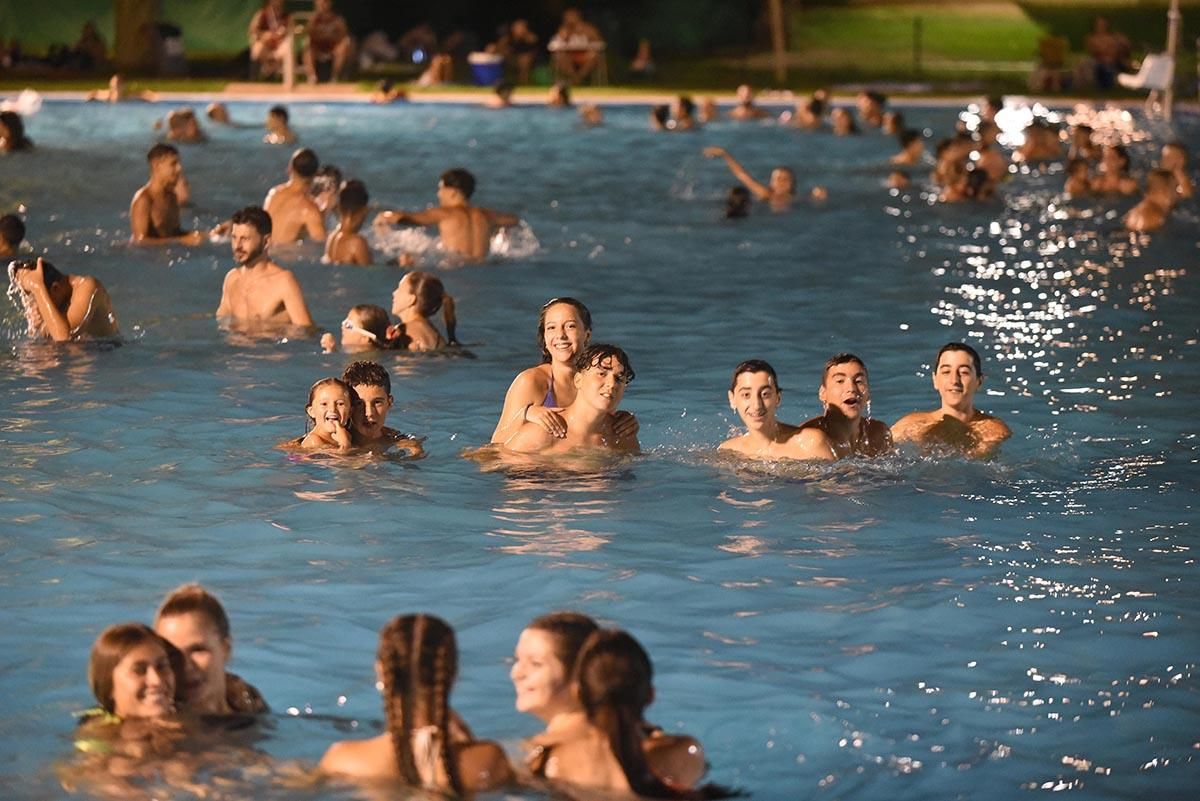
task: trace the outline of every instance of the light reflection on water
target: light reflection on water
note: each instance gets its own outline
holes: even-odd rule
[[[367,182],[377,203],[417,209],[431,200],[437,172],[461,162],[481,175],[480,203],[521,213],[538,250],[440,273],[459,303],[460,333],[478,359],[385,357],[397,402],[389,424],[427,436],[425,460],[294,460],[271,447],[301,431],[304,392],[359,354],[322,354],[304,339],[253,341],[218,330],[210,317],[229,258],[225,248],[148,250],[124,248],[125,199],[142,180],[150,108],[87,110],[50,102],[37,119],[34,173],[0,181],[0,203],[28,205],[31,235],[67,269],[99,274],[116,301],[126,344],[61,348],[20,340],[11,309],[2,317],[12,345],[0,376],[8,412],[0,430],[8,467],[0,481],[0,591],[9,619],[0,636],[0,676],[11,710],[0,722],[0,779],[15,799],[54,795],[48,764],[68,751],[69,712],[88,703],[83,670],[90,639],[108,622],[149,616],[159,595],[186,579],[210,582],[229,605],[237,639],[234,669],[262,686],[280,716],[260,747],[279,759],[313,760],[349,726],[322,714],[378,725],[370,665],[377,628],[397,612],[429,608],[456,624],[464,658],[455,701],[479,733],[511,741],[534,728],[512,710],[504,660],[526,620],[551,608],[575,607],[630,628],[655,656],[657,697],[650,719],[700,736],[719,779],[767,799],[827,793],[843,798],[1011,798],[1017,789],[1068,790],[1084,797],[1184,797],[1196,787],[1195,487],[1200,485],[1191,397],[1196,393],[1195,204],[1181,206],[1164,234],[1132,238],[1116,231],[1126,199],[1063,200],[1061,169],[1021,169],[986,208],[929,206],[919,190],[889,196],[879,186],[891,145],[868,133],[854,142],[721,122],[692,137],[648,134],[641,110],[615,110],[579,151],[572,120],[532,111],[501,118],[463,109],[310,108],[299,116],[303,140]],[[981,401],[1018,432],[994,462],[971,464],[904,453],[875,462],[823,467],[737,464],[710,453],[735,422],[724,398],[732,365],[752,355],[773,361],[785,389],[782,417],[796,423],[816,413],[820,364],[836,350],[861,351],[871,371],[874,414],[887,421],[932,402],[927,364],[940,343],[953,337],[980,345],[988,375]],[[583,296],[596,316],[595,338],[627,347],[639,375],[625,401],[640,417],[645,456],[610,471],[485,470],[459,453],[486,440],[511,377],[534,361],[534,314],[548,296]],[[286,152],[264,151],[246,132],[218,131],[209,146],[184,149],[201,223],[208,224],[280,180]],[[782,161],[832,190],[829,203],[780,216],[758,209],[736,227],[717,217],[730,177],[698,154],[706,144],[727,144],[755,175]],[[402,271],[321,266],[316,247],[288,251],[318,320],[332,327],[355,302],[385,302]],[[1119,111],[1092,119],[1130,145],[1140,169],[1169,132]],[[73,178],[85,133],[107,126],[94,183]],[[253,775],[254,797],[351,797],[332,787],[283,790]],[[947,131],[952,112],[906,109],[916,124]],[[264,109],[247,103],[234,116],[257,120]]]

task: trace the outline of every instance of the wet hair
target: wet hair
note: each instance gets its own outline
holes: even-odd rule
[[[231,221],[233,225],[245,224],[253,226],[261,236],[271,235],[272,230],[272,221],[270,216],[265,210],[258,206],[247,206],[232,215]]]
[[[412,293],[416,297],[418,312],[425,317],[430,317],[441,308],[447,333],[447,343],[458,344],[456,337],[456,324],[455,303],[451,295],[445,292],[444,286],[440,279],[424,271],[413,271],[407,274],[412,278]]]
[[[977,351],[967,344],[960,342],[951,342],[942,346],[939,350],[935,359],[934,366],[934,371],[936,372],[942,356],[945,352],[960,351],[968,353],[972,360],[976,375],[982,377],[983,373],[981,363],[981,359]]]
[[[669,786],[652,771],[647,761],[643,746],[644,735],[643,712],[653,699],[653,666],[644,648],[629,633],[615,629],[599,629],[589,637],[577,660],[574,679],[579,699],[590,724],[601,732],[634,794],[655,798],[722,798],[734,795],[729,789],[710,784],[692,789],[682,789]]]
[[[270,108],[268,112],[268,116],[274,116],[278,117],[286,124],[289,120],[289,113],[286,107],[282,105],[275,105]]]
[[[0,239],[2,239],[12,248],[17,247],[25,237],[26,232],[26,228],[22,220],[16,214],[8,214],[0,217]]]
[[[47,290],[57,283],[67,280],[66,276],[48,261],[43,260],[43,272],[44,284]],[[10,278],[14,278],[17,272],[36,269],[37,265],[37,259],[24,259],[11,262],[9,266]]]
[[[691,97],[687,95],[679,95],[678,100],[680,108],[685,115],[689,117],[693,116],[695,111],[695,104]]]
[[[294,152],[289,162],[289,169],[301,178],[312,178],[316,175],[319,165],[319,160],[314,151],[309,148],[301,148]]]
[[[572,675],[580,652],[588,638],[600,628],[597,622],[591,617],[581,613],[569,611],[557,611],[535,618],[526,628],[541,631],[550,634],[554,655],[562,664],[568,676]]]
[[[155,615],[156,622],[165,618],[179,616],[191,613],[199,614],[207,618],[224,641],[229,642],[231,638],[231,630],[227,614],[219,600],[198,583],[187,583],[174,589],[164,598]]]
[[[912,142],[922,140],[922,135],[920,131],[913,129],[904,129],[896,136],[901,148],[907,148]]]
[[[743,218],[747,216],[751,202],[751,197],[750,193],[746,187],[740,185],[731,187],[726,198],[724,216],[728,219]]]
[[[573,367],[577,373],[601,365],[604,361],[615,358],[624,369],[624,384],[628,385],[633,381],[635,374],[627,355],[622,349],[614,345],[602,343],[598,343],[588,347],[576,356]]]
[[[336,386],[345,392],[349,401],[352,402],[357,396],[352,387],[340,378],[332,377],[328,377],[319,380],[312,385],[308,394],[308,399],[305,405],[307,419],[315,424],[316,421],[307,413],[307,409],[313,405],[316,391],[323,386]]]
[[[347,316],[352,313],[357,313],[361,322],[361,328],[375,335],[377,344],[383,345],[387,340],[386,336],[388,327],[391,323],[387,310],[377,305],[371,304],[360,304],[351,308]]]
[[[1122,162],[1121,169],[1122,174],[1127,173],[1130,167],[1131,162],[1128,150],[1123,144],[1114,144],[1109,146],[1111,150],[1118,154]]]
[[[152,146],[148,151],[146,157],[148,163],[153,164],[159,160],[173,156],[178,158],[179,152],[175,146],[165,143],[159,143]]]
[[[124,623],[108,627],[98,636],[91,649],[88,668],[88,681],[96,700],[105,711],[111,714],[115,713],[113,672],[122,659],[133,649],[145,644],[156,644],[162,647],[168,658],[175,678],[175,702],[179,704],[182,685],[183,657],[180,651],[143,623]]]
[[[13,150],[22,150],[31,148],[33,144],[26,136],[23,121],[19,114],[10,110],[0,111],[0,124],[7,128],[9,133],[9,148]]]
[[[842,352],[836,354],[829,358],[825,364],[822,379],[822,383],[827,378],[829,371],[834,367],[852,362],[856,362],[863,366],[864,372],[866,371],[865,363],[861,358],[854,354],[849,352]]]
[[[448,698],[457,674],[458,655],[454,631],[442,619],[429,615],[404,615],[394,618],[381,630],[377,655],[382,674],[383,698],[387,730],[390,734],[400,773],[405,782],[419,787],[425,783],[418,769],[412,743],[414,729],[426,726],[435,726],[438,758],[450,789],[459,794],[463,788],[451,750],[451,715]]]
[[[344,182],[341,186],[338,197],[338,210],[344,214],[353,214],[367,207],[369,200],[369,195],[365,185],[361,180],[352,179]]]
[[[372,361],[361,360],[353,362],[345,368],[341,380],[353,388],[360,385],[383,387],[387,394],[391,395],[391,381],[387,370],[377,363]]]
[[[665,126],[669,120],[670,116],[670,109],[668,105],[659,104],[652,107],[651,112],[652,118],[661,126]]]
[[[589,310],[582,302],[572,297],[556,297],[546,302],[541,308],[537,328],[537,340],[542,356],[541,363],[546,364],[553,360],[545,344],[545,319],[548,311],[553,305],[564,304],[572,306],[578,313],[584,329],[587,333],[592,330],[592,318]]]
[[[781,391],[775,370],[770,364],[765,361],[756,359],[750,359],[742,362],[735,367],[732,377],[730,387],[730,392],[734,391],[736,387],[738,378],[742,373],[765,373],[769,375],[772,384],[775,388],[777,392]]]
[[[472,196],[475,189],[476,183],[475,177],[467,170],[463,168],[454,168],[443,173],[440,177],[440,181],[444,187],[458,190],[468,199]]]

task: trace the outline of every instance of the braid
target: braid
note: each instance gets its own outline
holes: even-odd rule
[[[411,732],[413,724],[409,689],[411,682],[408,666],[408,647],[411,637],[412,617],[397,617],[390,622],[381,633],[378,656],[382,668],[384,688],[384,703],[388,731],[391,736],[399,772],[404,781],[411,784],[419,782],[411,745]]]
[[[462,793],[462,785],[457,768],[457,763],[451,751],[449,691],[455,679],[457,664],[456,654],[452,642],[443,642],[436,645],[431,688],[434,717],[434,722],[441,734],[440,753],[443,770],[447,778],[449,786],[455,793]]]
[[[457,323],[455,302],[451,295],[446,294],[443,299],[442,312],[447,334],[447,340],[448,344],[453,345],[459,344],[456,335],[456,329]]]

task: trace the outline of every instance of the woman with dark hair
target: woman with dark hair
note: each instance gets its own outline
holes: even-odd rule
[[[26,137],[22,117],[17,113],[10,110],[0,111],[0,152],[11,152],[33,149],[33,142]]]
[[[575,690],[584,713],[584,720],[554,735],[549,732],[540,739],[541,751],[534,756],[531,766],[535,774],[583,786],[634,793],[639,796],[676,799],[705,799],[729,797],[737,793],[713,784],[690,788],[667,780],[655,770],[646,748],[646,729],[643,719],[644,710],[653,701],[652,666],[647,653],[630,634],[616,629],[599,629],[589,636],[578,657],[574,670]]]
[[[446,293],[441,280],[426,272],[412,271],[403,276],[392,296],[392,313],[400,318],[400,324],[388,328],[388,340],[396,347],[413,351],[424,351],[441,349],[448,345],[457,345],[455,305],[453,298]],[[447,334],[445,338],[433,327],[428,318],[442,310]]]
[[[140,623],[127,623],[111,626],[102,632],[93,645],[89,659],[88,680],[102,712],[119,720],[138,718],[158,719],[174,715],[179,700],[176,677],[182,673],[182,658],[178,651],[149,627]]]
[[[448,698],[457,673],[457,650],[454,632],[442,619],[428,615],[407,615],[395,617],[381,632],[375,667],[382,689],[387,728],[383,734],[368,740],[335,742],[324,755],[318,767],[326,773],[361,780],[393,779],[427,789],[458,793],[487,790],[510,784],[514,775],[500,746],[488,741],[477,741],[449,706]]]
[[[536,716],[546,724],[545,733],[531,740],[530,764],[535,773],[544,775],[549,750],[562,734],[574,731],[586,723],[586,715],[572,680],[573,669],[585,643],[600,628],[592,618],[578,612],[560,611],[535,618],[521,633],[515,649],[513,666],[510,673],[516,695],[515,706],[518,711]],[[652,770],[673,786],[693,786],[707,770],[703,749],[699,742],[690,736],[670,734],[641,721],[642,747]]]

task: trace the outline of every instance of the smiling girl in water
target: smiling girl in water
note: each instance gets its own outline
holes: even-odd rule
[[[284,448],[305,451],[327,451],[344,452],[350,450],[352,441],[349,425],[354,395],[350,386],[336,378],[326,378],[316,382],[310,390],[305,412],[314,427],[299,440],[290,440],[280,445]]]

